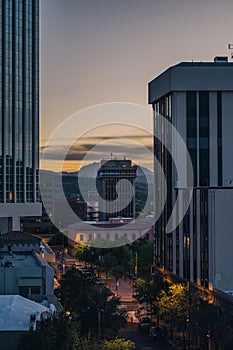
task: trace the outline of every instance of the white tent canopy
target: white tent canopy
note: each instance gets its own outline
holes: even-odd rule
[[[0,331],[29,331],[31,325],[35,330],[36,321],[41,319],[42,312],[43,313],[47,314],[51,311],[46,307],[23,297],[18,295],[0,295]]]

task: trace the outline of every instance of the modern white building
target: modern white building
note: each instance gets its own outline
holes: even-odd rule
[[[155,233],[155,263],[160,267],[168,270],[175,274],[211,289],[233,290],[233,163],[232,159],[233,145],[233,63],[229,63],[226,57],[218,57],[212,62],[183,62],[168,69],[149,83],[149,103],[153,106],[155,131],[161,133],[164,139],[169,139],[170,135],[166,135],[166,130],[158,130],[162,127],[157,122],[158,114],[163,115],[178,131],[185,142],[191,158],[194,172],[194,188],[191,203],[187,213],[178,227],[171,233],[166,233],[166,226],[176,200],[178,193],[183,193],[177,211],[177,217],[190,193],[187,182],[187,188],[179,188],[179,178],[170,154],[160,141],[155,139],[154,152],[164,172],[167,182],[168,195],[164,210],[157,223]],[[160,202],[160,177],[156,175],[156,202]],[[159,173],[156,165],[155,175]],[[169,140],[174,147],[173,140]]]

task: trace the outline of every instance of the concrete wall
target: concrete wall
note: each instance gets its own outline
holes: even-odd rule
[[[212,190],[213,195],[212,202],[210,206],[210,210],[212,210],[211,220],[213,221],[214,225],[214,232],[210,232],[210,236],[214,243],[215,257],[213,263],[214,270],[214,274],[213,287],[223,290],[233,290],[233,189],[226,189],[224,190]]]
[[[222,113],[222,144],[223,150],[222,148],[223,156],[223,185],[228,186],[233,186],[233,163],[232,159],[233,145],[233,92],[224,92],[222,95],[222,104],[223,108]]]
[[[7,331],[4,332],[0,331],[0,349],[3,350],[17,350],[19,340],[22,335],[26,333],[25,332]]]

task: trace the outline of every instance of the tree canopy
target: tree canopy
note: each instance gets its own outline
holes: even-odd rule
[[[82,335],[87,334],[90,332],[96,334],[100,333],[100,326],[102,335],[110,336],[116,336],[118,330],[126,325],[126,315],[125,311],[119,308],[120,304],[119,298],[114,296],[112,292],[106,287],[95,284],[91,278],[74,268],[67,271],[61,282],[61,301],[66,311],[68,311],[73,318],[79,321],[80,325],[80,330]]]

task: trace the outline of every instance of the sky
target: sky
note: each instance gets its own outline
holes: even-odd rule
[[[233,42],[232,25],[233,0],[118,0],[41,0],[41,129],[40,127],[42,149],[53,132],[60,125],[70,116],[84,109],[95,105],[112,102],[125,102],[138,104],[150,108],[147,103],[147,83],[170,66],[183,61],[212,61],[216,55],[229,55],[228,44]],[[139,140],[141,134],[139,129],[137,135],[134,130],[121,130],[115,127],[115,134],[105,126],[101,131],[97,128],[96,133],[87,128],[85,136],[77,138],[77,154],[65,162],[64,169],[69,171],[76,170],[81,166],[81,160],[78,154],[86,147],[88,153],[91,147],[85,145],[95,145],[104,141],[111,136],[113,140],[109,151],[113,149],[118,135]],[[63,140],[56,140],[57,148],[50,153],[51,159],[46,163],[45,168],[55,169],[56,158],[59,157],[59,151],[63,146]],[[140,142],[151,149],[153,137],[142,135]],[[151,168],[152,158],[142,157],[140,162]],[[150,128],[152,134],[152,120],[146,119],[145,125]],[[127,144],[121,154],[127,153]],[[109,115],[109,122],[113,118]],[[85,123],[84,119],[79,123]],[[92,138],[90,142],[90,131]]]

